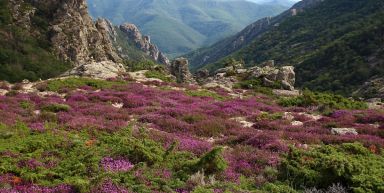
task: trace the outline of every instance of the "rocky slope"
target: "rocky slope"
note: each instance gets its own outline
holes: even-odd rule
[[[148,55],[149,55],[152,60],[156,61],[161,64],[167,65],[171,64],[168,58],[161,52],[155,44],[151,43],[151,41],[150,36],[143,36],[135,24],[126,23],[121,25],[120,24],[119,28],[129,40],[133,41],[136,47],[144,52]]]
[[[103,19],[98,19],[95,23],[89,15],[86,0],[44,1],[22,0],[7,0],[2,2],[1,20],[0,27],[2,42],[0,48],[2,52],[0,65],[3,65],[0,71],[1,79],[12,81],[20,81],[24,79],[36,80],[40,78],[44,79],[62,74],[64,71],[68,71],[63,75],[84,75],[105,78],[113,77],[125,72],[125,68],[122,64],[126,61],[137,60],[153,60],[165,64],[169,63],[168,59],[152,44],[146,38],[141,36],[140,32],[135,28],[141,37],[130,36],[129,31],[121,32],[107,20]],[[136,45],[129,43],[134,41]]]

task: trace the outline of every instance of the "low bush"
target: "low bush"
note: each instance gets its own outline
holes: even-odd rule
[[[335,146],[328,145],[321,146],[309,151],[306,150],[292,149],[282,162],[281,166],[280,175],[281,180],[287,181],[295,187],[316,187],[322,189],[326,189],[334,184],[338,183],[351,188],[352,192],[357,193],[365,193],[384,192],[384,156],[376,154],[358,143],[349,143]]]
[[[64,111],[67,112],[70,110],[70,106],[69,106],[65,104],[48,104],[50,105],[46,105],[41,108],[41,110],[49,112],[53,112],[55,113]]]
[[[165,82],[174,82],[174,81],[170,76],[163,72],[158,70],[150,70],[146,72],[145,75],[148,78],[154,78],[159,79]]]
[[[88,86],[95,89],[105,89],[113,87],[113,86],[124,85],[127,83],[123,81],[110,81],[94,79],[86,78],[67,78],[65,79],[61,79],[51,80],[42,84],[47,84],[46,87],[47,90],[57,92],[66,89],[73,90],[81,87]]]
[[[225,97],[220,95],[215,92],[210,91],[206,90],[189,90],[185,92],[188,96],[197,97],[208,97],[218,100],[224,100],[225,98]]]
[[[301,96],[280,99],[279,104],[279,105],[287,107],[295,106],[304,107],[317,106],[321,107],[322,111],[325,112],[328,108],[328,110],[339,109],[367,109],[368,107],[366,103],[357,101],[343,97],[343,96],[325,93],[312,92],[308,90],[304,90]]]

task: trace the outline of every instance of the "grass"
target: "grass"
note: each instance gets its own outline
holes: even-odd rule
[[[208,97],[212,98],[216,100],[224,100],[227,98],[225,97],[220,95],[215,92],[210,91],[206,90],[187,90],[186,93],[188,96],[197,97]]]
[[[70,77],[72,78],[60,79],[52,80],[45,82],[47,83],[41,83],[44,84],[37,87],[45,87],[46,90],[51,91],[57,92],[61,90],[66,89],[73,90],[77,88],[87,86],[91,87],[95,89],[106,89],[114,87],[114,86],[125,85],[127,84],[127,82],[121,81],[111,81],[95,79],[87,78],[80,78]]]
[[[174,82],[174,80],[168,75],[160,71],[156,70],[150,70],[146,72],[145,75],[148,78],[154,78],[159,79],[165,82]]]

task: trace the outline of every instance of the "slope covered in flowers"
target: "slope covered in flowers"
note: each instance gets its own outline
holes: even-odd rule
[[[15,88],[0,98],[0,192],[226,192],[298,192],[315,187],[324,190],[337,184],[349,191],[358,192],[377,192],[384,191],[384,159],[382,150],[384,143],[384,109],[365,109],[355,110],[327,109],[326,115],[318,113],[321,109],[315,105],[300,107],[289,105],[282,106],[281,101],[294,100],[260,94],[249,90],[237,90],[230,92],[221,89],[205,90],[195,86],[178,85],[171,83],[150,82],[145,84],[122,80],[114,80],[106,81],[70,78],[62,80],[53,80],[35,85],[40,92],[24,92]],[[332,128],[354,128],[358,134],[336,135],[331,132]],[[327,176],[337,176],[330,181]]]

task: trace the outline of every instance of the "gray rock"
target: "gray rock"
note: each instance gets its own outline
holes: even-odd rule
[[[183,58],[178,58],[174,60],[170,66],[168,66],[169,70],[170,73],[174,76],[175,76],[178,83],[196,83],[196,82],[193,77],[189,70],[189,63],[187,59]]]
[[[270,87],[276,85],[276,83],[280,83],[282,88],[282,89],[294,91],[295,77],[294,67],[292,66],[284,66],[279,68],[275,67],[272,66],[272,62],[268,63],[270,64],[263,67],[254,67],[249,69],[248,72],[250,75],[249,79],[257,78],[261,78],[263,81],[264,86]]]
[[[356,129],[352,128],[332,128],[331,131],[332,134],[337,135],[348,135],[346,134],[354,135],[358,135],[358,131],[357,133]]]
[[[93,62],[77,66],[77,67],[64,74],[64,76],[84,76],[102,79],[114,78],[119,76],[125,73],[126,72],[124,67],[122,64],[111,62],[113,61],[103,61],[99,62]]]

